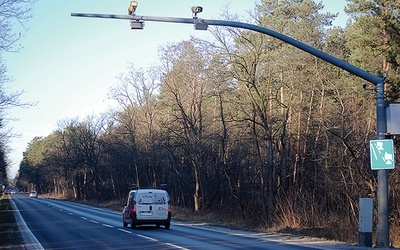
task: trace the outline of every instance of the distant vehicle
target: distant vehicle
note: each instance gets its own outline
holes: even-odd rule
[[[37,192],[33,190],[33,191],[30,192],[29,197],[30,198],[38,198]]]
[[[170,229],[171,213],[171,207],[169,204],[169,196],[167,191],[157,188],[146,188],[144,189],[136,188],[130,191],[125,201],[123,210],[122,214],[123,226],[127,227],[129,223],[133,229],[138,225],[149,224],[155,224],[157,228],[161,226],[159,225],[164,225],[166,229]]]

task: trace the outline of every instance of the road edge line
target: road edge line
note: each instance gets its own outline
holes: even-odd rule
[[[31,231],[25,222],[20,213],[17,206],[12,199],[11,197],[10,199],[11,203],[16,221],[17,221],[17,225],[22,237],[25,245],[25,249],[40,250],[44,250],[43,246],[40,243]]]

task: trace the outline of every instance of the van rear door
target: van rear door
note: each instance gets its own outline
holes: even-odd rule
[[[136,215],[138,220],[164,220],[168,218],[168,198],[165,192],[151,191],[144,192],[139,192],[138,194],[136,208],[137,208]]]

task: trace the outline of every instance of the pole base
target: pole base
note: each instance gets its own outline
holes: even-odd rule
[[[372,232],[359,232],[359,245],[362,246],[368,247],[372,247]]]

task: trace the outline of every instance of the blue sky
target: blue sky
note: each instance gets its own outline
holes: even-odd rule
[[[8,75],[14,78],[8,87],[10,91],[24,91],[20,101],[25,102],[37,103],[37,105],[28,109],[14,108],[8,114],[17,120],[8,124],[20,136],[12,139],[9,144],[11,151],[9,157],[11,162],[10,177],[14,177],[28,143],[36,136],[46,136],[56,129],[59,121],[70,118],[84,118],[89,115],[96,115],[107,110],[113,104],[107,97],[108,90],[119,81],[117,77],[126,70],[131,62],[137,67],[147,67],[156,61],[159,46],[188,39],[192,36],[203,38],[212,38],[208,32],[193,30],[193,25],[150,22],[146,22],[144,30],[130,30],[129,21],[121,20],[79,18],[70,16],[71,12],[87,13],[126,14],[130,0],[103,0],[99,1],[89,0],[38,0],[33,11],[33,18],[26,24],[29,29],[19,42],[23,48],[17,53],[6,53],[3,57],[8,70]],[[254,9],[254,1],[250,0],[239,1],[219,0],[168,0],[138,0],[139,5],[136,14],[150,16],[191,17],[191,6],[200,5],[205,9],[199,16],[206,19],[220,19],[221,10],[229,6],[230,12],[237,13],[245,20],[248,16],[246,11]],[[343,12],[346,0],[323,0],[324,10],[333,13],[340,13],[334,25],[345,25],[347,18]]]

